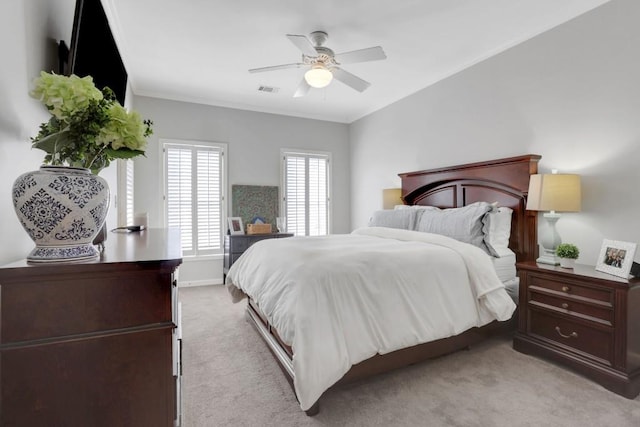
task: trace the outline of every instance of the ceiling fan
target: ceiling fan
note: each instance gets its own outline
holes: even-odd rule
[[[307,94],[311,87],[320,88],[329,85],[333,78],[360,92],[364,91],[369,87],[370,83],[338,67],[343,64],[371,61],[386,59],[386,55],[380,46],[373,47],[337,54],[327,47],[323,46],[329,35],[323,31],[315,31],[310,34],[311,41],[306,36],[289,34],[285,35],[302,53],[302,62],[250,69],[249,73],[256,73],[283,69],[309,67],[295,93],[293,97],[301,97]]]

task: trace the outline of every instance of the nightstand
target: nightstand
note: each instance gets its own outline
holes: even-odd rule
[[[640,279],[624,279],[596,271],[593,266],[576,264],[575,269],[566,269],[554,266],[527,262],[517,264],[520,279],[519,308],[520,315],[518,330],[514,338],[513,348],[521,352],[544,357],[568,366],[599,383],[606,388],[631,400],[640,393]]]
[[[250,246],[259,241],[267,239],[292,237],[294,233],[272,233],[268,234],[238,235],[225,235],[224,244],[223,278],[223,282],[229,269],[233,264]]]

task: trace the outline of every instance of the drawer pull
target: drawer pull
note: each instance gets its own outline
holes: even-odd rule
[[[578,336],[577,332],[575,332],[575,331],[568,335],[563,334],[561,331],[559,326],[556,326],[555,329],[558,334],[562,337],[567,339],[572,338],[577,338]]]
[[[563,303],[562,306],[563,309],[568,309],[569,305],[568,303]]]
[[[568,286],[564,286],[561,288],[563,292],[568,292],[572,289]]]

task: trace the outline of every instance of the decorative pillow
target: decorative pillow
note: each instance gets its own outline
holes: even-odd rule
[[[487,252],[489,252],[484,242],[483,223],[483,218],[492,208],[490,204],[485,202],[477,202],[460,208],[456,208],[428,210],[423,210],[416,229],[417,231],[426,232],[444,235],[466,243],[472,244],[481,248]]]
[[[508,248],[511,229],[512,209],[505,207],[500,207],[486,214],[483,219],[483,225],[484,241],[490,254],[495,257],[499,257],[504,253],[504,249]]]
[[[412,209],[394,209],[392,210],[383,210],[375,211],[369,222],[369,226],[384,227],[411,230],[415,229],[416,223],[416,219],[418,216],[419,211]]]

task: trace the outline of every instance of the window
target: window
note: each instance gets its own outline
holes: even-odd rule
[[[173,141],[163,143],[165,167],[165,204],[166,226],[171,227],[179,227],[181,231],[182,248],[184,256],[202,256],[222,253],[223,225],[225,208],[224,203],[224,168],[226,144],[202,143],[193,144],[186,142]]]
[[[314,236],[329,234],[330,197],[329,193],[330,173],[330,155],[326,153],[290,151],[283,150],[282,180],[283,184],[283,200],[282,211],[286,217],[287,231],[299,235]]]

